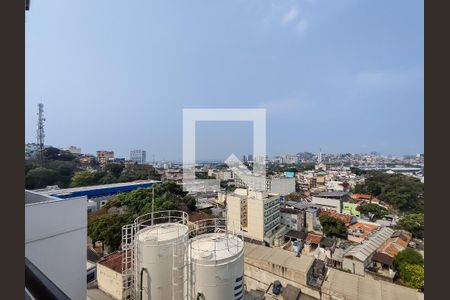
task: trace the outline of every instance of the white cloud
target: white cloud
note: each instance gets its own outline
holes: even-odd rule
[[[296,28],[298,32],[302,33],[306,32],[307,29],[309,24],[307,19],[302,19],[296,24]]]
[[[296,7],[292,7],[288,12],[283,15],[281,21],[283,24],[287,24],[293,21],[297,18],[299,13],[297,8]]]

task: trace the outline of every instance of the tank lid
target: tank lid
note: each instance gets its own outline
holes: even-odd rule
[[[243,249],[244,244],[242,240],[234,235],[223,233],[212,233],[210,234],[206,234],[200,235],[196,237],[191,240],[191,248],[192,250],[191,257],[196,260],[211,261],[217,261],[226,259],[234,257],[241,253]]]
[[[163,224],[159,224],[151,226],[141,230],[137,234],[137,239],[142,242],[148,241],[155,242],[159,242],[170,241],[178,238],[186,234],[189,228],[185,225],[176,223],[165,223]]]

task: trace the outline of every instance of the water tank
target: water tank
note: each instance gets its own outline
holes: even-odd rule
[[[189,248],[190,268],[190,286],[192,299],[214,299],[216,300],[243,299],[244,287],[244,243],[242,237],[226,231],[225,228],[217,228],[214,230],[202,230],[200,226],[200,234],[191,238]]]
[[[147,225],[138,225],[138,230],[135,235],[135,259],[136,265],[135,272],[136,292],[142,295],[142,300],[167,299],[183,299],[185,292],[186,273],[185,262],[187,250],[187,215],[179,211],[180,217],[174,216],[174,212],[171,210],[172,217],[160,217],[168,212],[158,212],[158,216],[152,222],[147,219]]]

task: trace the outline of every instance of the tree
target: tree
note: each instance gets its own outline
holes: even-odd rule
[[[424,237],[424,214],[422,213],[413,213],[411,214],[406,215],[402,218],[401,218],[398,224],[399,228],[403,229],[412,233],[414,237],[421,239]]]
[[[75,173],[71,180],[71,187],[87,186],[92,185],[97,183],[97,180],[95,172],[85,171],[80,171]]]
[[[390,174],[378,172],[369,172],[364,184],[356,185],[353,191],[356,193],[363,193],[372,195],[389,204],[394,208],[402,212],[418,212],[423,213],[424,205],[424,186],[419,179],[401,174]]]
[[[418,289],[423,289],[424,287],[424,268],[422,265],[414,264],[405,264],[400,267],[399,271],[400,273],[400,277],[405,284],[413,288]]]
[[[57,172],[53,170],[45,168],[39,167],[34,169],[29,170],[25,178],[25,185],[27,189],[31,189],[44,188],[49,185],[53,185],[57,179]]]
[[[327,236],[343,237],[345,238],[347,234],[347,230],[345,224],[340,220],[330,216],[326,215],[323,215],[318,218],[322,227],[322,232]]]
[[[104,168],[105,172],[115,178],[119,178],[124,168],[124,166],[120,164],[112,163],[107,163]]]
[[[380,205],[372,203],[364,203],[359,205],[356,209],[357,210],[363,214],[367,216],[369,216],[369,214],[373,214],[373,219],[380,219],[384,217],[388,212],[385,208],[380,206]]]
[[[45,160],[54,160],[71,161],[75,159],[75,156],[69,151],[61,150],[57,148],[53,147],[48,147],[44,149],[43,154]]]
[[[362,175],[366,174],[366,171],[360,169],[355,167],[350,167],[350,171],[356,175]]]
[[[139,214],[147,204],[151,204],[152,194],[151,190],[146,188],[139,188],[127,193],[122,193],[117,196],[121,206],[125,206],[134,214]]]
[[[394,259],[394,263],[397,268],[405,264],[414,264],[423,265],[423,258],[421,254],[415,250],[409,247],[406,248],[398,253],[397,254]]]
[[[99,217],[89,222],[88,227],[88,234],[94,242],[97,241],[101,241],[110,247],[110,250],[113,251],[117,250],[121,244],[122,226],[129,224],[133,222],[133,215],[128,213],[129,214],[112,214],[110,215],[106,214]]]

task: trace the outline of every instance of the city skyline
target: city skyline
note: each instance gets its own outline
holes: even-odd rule
[[[44,102],[46,144],[63,147],[73,144],[89,154],[101,149],[114,150],[117,157],[127,157],[131,148],[146,149],[150,161],[155,154],[157,160],[181,160],[182,108],[249,108],[258,107],[267,109],[267,151],[270,156],[308,151],[316,153],[320,147],[324,153],[369,153],[373,151],[394,155],[423,153],[423,1],[409,1],[365,3],[350,1],[326,3],[319,1],[287,1],[283,3],[252,1],[222,1],[207,4],[175,2],[129,3],[110,1],[106,12],[103,4],[84,1],[69,3],[46,1],[33,4],[33,9],[27,13],[26,32],[26,142],[36,142],[37,103]],[[251,126],[244,124],[203,125],[199,125],[198,156],[208,159],[251,153]],[[62,13],[71,10],[70,16]]]

